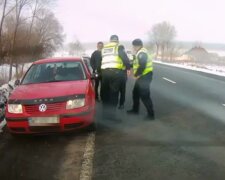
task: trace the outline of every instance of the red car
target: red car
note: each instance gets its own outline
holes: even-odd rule
[[[95,119],[94,121],[95,111],[95,95],[92,80],[92,76],[87,66],[84,62],[82,58],[55,58],[51,59],[45,59],[34,62],[27,72],[17,88],[12,93],[8,101],[6,112],[6,120],[9,131],[13,134],[30,134],[39,133],[58,132],[69,131],[86,127],[94,127]]]

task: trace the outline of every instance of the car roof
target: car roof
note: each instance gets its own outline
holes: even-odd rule
[[[57,57],[55,58],[48,58],[35,61],[33,64],[43,64],[47,63],[62,62],[77,61],[83,62],[82,61],[84,60],[80,57]]]

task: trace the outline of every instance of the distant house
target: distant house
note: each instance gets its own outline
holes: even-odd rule
[[[186,61],[190,61],[206,63],[212,63],[210,62],[215,61],[219,58],[217,56],[211,53],[210,53],[205,49],[199,46],[198,47],[194,47],[190,49],[190,50],[186,52],[181,56],[176,58],[176,60]]]

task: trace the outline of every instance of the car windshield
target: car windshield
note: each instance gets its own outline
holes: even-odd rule
[[[34,64],[29,70],[25,76],[23,80],[22,84],[26,84],[45,83],[54,82],[69,81],[73,81],[82,80],[86,79],[86,77],[83,66],[80,62],[54,62],[54,63]]]

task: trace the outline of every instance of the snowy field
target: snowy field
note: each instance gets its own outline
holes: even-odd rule
[[[196,71],[203,72],[216,75],[220,76],[224,76],[225,78],[225,66],[221,66],[213,65],[214,64],[210,65],[202,64],[186,63],[182,63],[178,64],[174,63],[168,63],[157,60],[154,60],[154,63],[163,64],[165,65],[177,67],[191,70]]]
[[[220,50],[222,51],[216,50],[218,51],[214,50],[210,50],[208,52],[210,53],[214,53],[220,56],[221,57],[225,57],[225,51]]]

